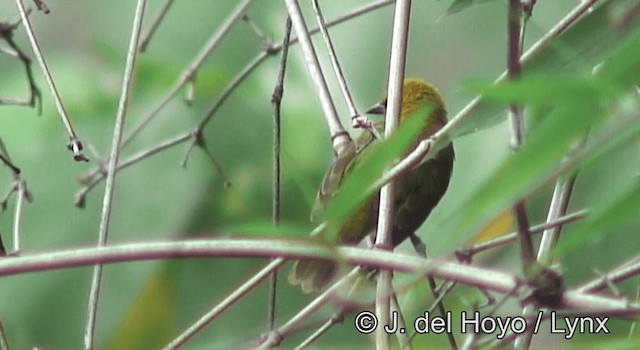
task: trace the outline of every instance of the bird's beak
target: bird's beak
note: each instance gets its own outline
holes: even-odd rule
[[[370,114],[383,115],[386,113],[386,105],[384,102],[380,102],[371,108],[367,111],[366,110],[366,114]]]

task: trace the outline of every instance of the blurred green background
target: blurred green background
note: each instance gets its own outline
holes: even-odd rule
[[[205,129],[206,142],[233,184],[228,189],[201,149],[192,151],[186,170],[179,165],[188,147],[183,144],[129,167],[118,175],[109,243],[203,235],[246,234],[251,224],[269,222],[271,213],[271,180],[272,94],[280,62],[277,54],[258,67],[225,103]],[[30,18],[61,95],[81,140],[102,158],[109,150],[135,1],[88,1],[46,0],[52,14],[32,13]],[[106,266],[97,327],[98,349],[149,349],[160,348],[265,263],[256,259],[201,259],[195,260],[140,262]],[[65,147],[67,139],[37,65],[34,74],[44,96],[42,117],[27,107],[0,106],[0,134],[36,199],[25,207],[22,245],[25,253],[96,244],[103,184],[91,191],[84,209],[73,207],[74,194],[80,187],[76,177],[96,164],[74,163]],[[406,76],[423,77],[440,88],[452,117],[475,95],[462,82],[477,79],[494,80],[506,67],[506,2],[490,1],[447,16],[452,0],[414,1]],[[54,349],[81,348],[91,271],[89,267],[0,278],[0,317],[12,350],[39,345]],[[298,45],[291,47],[282,109],[283,225],[300,228],[296,236],[303,237],[312,228],[307,220],[317,186],[333,156],[327,129]],[[219,28],[237,1],[177,1],[139,62],[126,127],[131,127],[167,93],[207,40]],[[491,126],[455,139],[456,161],[450,190],[419,232],[432,255],[443,256],[462,243],[460,238],[445,239],[452,228],[449,221],[510,153],[509,123],[493,121]],[[260,51],[260,42],[246,23],[238,22],[198,73],[195,101],[189,106],[178,97],[125,149],[123,157],[193,128],[229,81]],[[331,28],[333,42],[358,108],[363,110],[378,100],[386,85],[393,7],[387,6]],[[639,156],[637,139],[580,171],[570,209],[590,208],[618,198],[637,182]],[[266,286],[259,287],[190,342],[187,349],[227,348],[257,340],[266,330]],[[627,221],[603,240],[586,241],[564,257],[568,284],[578,283],[639,253],[638,219]],[[539,1],[527,28],[525,47],[531,45],[580,2],[575,0]],[[246,12],[270,41],[281,43],[286,15],[282,2],[256,0]],[[26,96],[27,86],[22,65],[6,55],[0,55],[0,96]],[[320,348],[370,346],[370,339],[356,332],[349,317],[316,345]],[[281,323],[311,300],[281,280],[276,322]],[[528,207],[532,223],[543,222],[553,186],[549,184],[529,198]],[[370,1],[321,1],[326,19],[331,19]],[[519,265],[515,248],[487,256],[487,263],[508,268]],[[0,231],[6,246],[12,247],[11,232],[15,199],[0,216]],[[615,322],[611,336],[581,336],[584,342],[626,339],[630,323]],[[0,0],[0,21],[12,21],[19,17],[14,1]],[[533,348],[573,346],[559,337],[535,337]],[[349,126],[349,117],[334,78],[328,78],[342,120]],[[419,315],[429,305],[415,292],[404,300]],[[23,27],[15,32],[15,41],[33,58]],[[323,43],[314,37],[326,75],[332,77]],[[422,336],[418,343],[446,346],[442,336]],[[161,1],[149,1],[145,24],[156,14]],[[576,60],[581,75],[591,71],[590,59]],[[512,228],[508,214],[494,229],[504,233]],[[0,187],[10,187],[10,173],[0,172]],[[301,2],[309,24],[315,24],[307,1]],[[287,349],[303,338],[298,334],[283,345]],[[622,291],[633,291],[638,287],[630,282]],[[472,293],[458,292],[466,298],[478,298]],[[93,162],[100,157],[87,151]],[[477,226],[465,239],[483,228]]]

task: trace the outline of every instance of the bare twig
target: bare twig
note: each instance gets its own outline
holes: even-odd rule
[[[335,154],[340,154],[345,147],[352,142],[350,137],[341,124],[320,65],[314,48],[310,38],[310,34],[298,4],[297,0],[284,0],[297,37],[299,39],[309,73],[311,77],[318,97],[319,97],[330,131]]]
[[[183,87],[190,81],[198,68],[211,51],[217,45],[213,45],[219,40],[214,38],[222,36],[219,32],[224,31],[225,27],[224,25],[212,38],[206,46],[182,76],[182,77],[164,98],[126,135],[121,145],[122,148],[138,135],[150,121],[154,119],[177,93]],[[217,100],[209,107],[204,118],[200,123],[198,128],[202,129],[226,100],[226,99],[245,78],[270,56],[280,51],[283,47],[279,44],[262,51],[240,72],[236,76],[220,94]],[[392,0],[378,0],[378,1],[368,4],[350,11],[327,22],[327,27],[339,24],[351,19],[390,4],[394,1]],[[81,182],[86,184],[76,195],[76,204],[83,203],[77,199],[84,199],[87,193],[104,178],[104,172],[100,165],[80,176]],[[319,32],[319,28],[314,28],[308,34],[314,34]],[[292,45],[298,42],[298,39],[294,37],[289,41]],[[191,148],[196,144],[192,144]]]
[[[332,42],[321,10],[317,0],[313,0],[312,3],[315,11],[319,29],[320,29],[323,38],[328,51],[332,66],[348,108],[353,123],[353,127],[367,126],[372,127],[371,124],[366,117],[361,117],[356,108],[352,97],[347,85],[342,69],[340,65]]]
[[[411,8],[411,0],[396,1],[391,47],[391,56],[389,65],[388,98],[385,120],[385,138],[390,137],[399,122],[402,99],[402,88],[404,78]],[[395,184],[393,179],[381,188],[378,218],[378,224],[376,232],[375,248],[385,250],[392,250],[392,239]],[[391,282],[392,274],[391,270],[381,270],[378,275],[376,293],[375,313],[381,324],[388,324],[390,312],[390,298],[393,288]],[[389,335],[385,332],[384,327],[379,327],[376,331],[376,348],[380,350],[389,349]]]
[[[37,109],[38,115],[42,115],[42,107],[41,94],[35,82],[31,66],[31,60],[18,46],[13,39],[13,32],[19,25],[22,21],[20,20],[14,23],[0,23],[0,37],[5,40],[11,49],[12,50],[0,48],[0,51],[6,54],[16,58],[23,63],[29,87],[29,97],[25,100],[17,98],[0,98],[0,104],[28,105]],[[29,16],[30,10],[26,10],[26,16]]]
[[[0,276],[4,276],[102,264],[161,259],[219,257],[246,258],[267,258],[280,257],[288,259],[331,259],[336,253],[343,257],[348,264],[379,269],[389,269],[412,274],[420,273],[431,274],[436,277],[504,294],[510,294],[516,286],[525,282],[514,275],[488,268],[444,260],[425,259],[397,252],[390,252],[358,247],[339,247],[334,250],[320,244],[311,244],[299,241],[275,239],[204,239],[148,241],[137,243],[113,244],[106,246],[77,247],[41,253],[30,253],[8,259],[0,259]],[[574,290],[570,290],[565,293],[560,308],[569,308],[587,313],[591,311],[610,312],[612,317],[634,315],[640,315],[640,305],[615,298],[595,295]],[[634,270],[618,282],[640,275],[640,264],[630,265]],[[293,318],[278,330],[291,330],[295,323]],[[264,279],[271,273],[265,269]],[[300,314],[295,318],[307,317]],[[268,265],[274,269],[273,262]],[[306,307],[317,308],[310,304]]]
[[[147,149],[141,151],[120,162],[116,170],[118,171],[145,159],[162,151],[170,148],[187,141],[194,137],[193,133],[190,131],[171,138]],[[95,177],[87,181],[90,181],[79,191],[75,194],[74,204],[78,207],[82,208],[85,204],[87,193],[105,178],[105,173],[101,173],[100,177]]]
[[[633,276],[640,274],[640,256],[632,259],[621,264],[602,276],[577,288],[576,291],[586,293],[595,293],[607,287],[608,283],[619,283],[628,279]]]
[[[328,320],[295,348],[295,350],[301,350],[306,348],[318,339],[328,331],[332,327],[336,324],[343,322],[344,315],[342,311],[335,312],[335,314],[328,318]]]
[[[163,4],[161,5],[160,10],[158,14],[154,19],[151,24],[147,32],[142,35],[142,39],[140,41],[139,51],[142,53],[146,52],[147,47],[153,36],[156,32],[160,24],[164,19],[174,1],[175,0],[165,0]]]
[[[274,271],[286,261],[281,258],[279,258],[272,261],[264,268],[255,274],[227,297],[179,335],[163,348],[163,350],[171,350],[178,349],[205,327],[214,319],[253,289],[260,283],[269,277],[272,272]]]
[[[279,225],[281,214],[281,117],[281,103],[284,91],[284,81],[287,64],[288,51],[292,24],[288,16],[285,26],[285,32],[283,40],[279,74],[277,80],[272,97],[272,101],[274,112],[273,141],[273,151],[272,149],[273,161],[272,190],[272,221],[275,226]],[[275,310],[277,290],[277,269],[271,274],[271,281],[269,291],[268,324],[268,328],[271,332],[275,325]]]
[[[520,59],[522,46],[521,42],[523,31],[521,24],[522,16],[521,0],[509,0],[507,23],[508,41],[507,66],[508,64],[507,75],[509,80],[519,80],[521,72],[521,64]],[[535,260],[535,254],[531,234],[529,231],[529,222],[524,199],[520,199],[513,206],[513,212],[516,219],[522,269],[525,278],[530,279],[535,278],[533,268]],[[511,122],[511,145],[513,152],[517,152],[525,140],[525,130],[523,114],[523,106],[514,103],[509,106],[509,118]],[[530,344],[533,333],[529,332],[524,334],[516,340],[515,347],[522,350],[528,349]],[[522,313],[526,315],[529,311],[526,306]]]
[[[82,143],[77,137],[68,116],[58,92],[44,57],[40,49],[27,15],[27,12],[21,0],[16,0],[21,19],[34,52],[49,87],[55,104],[69,137],[69,143],[66,147],[73,152],[75,161],[88,161],[88,158],[82,154],[83,147]],[[36,3],[40,6],[40,4],[45,6],[41,8],[46,13],[48,13],[48,9],[40,0]]]
[[[132,141],[152,120],[156,118],[159,114],[178,93],[183,88],[193,81],[198,71],[205,61],[228,33],[233,25],[240,19],[246,9],[253,0],[245,0],[237,6],[232,13],[216,32],[214,32],[202,49],[170,89],[150,111],[135,125],[131,129],[124,137],[120,147],[124,147]],[[103,178],[100,167],[96,167],[80,177],[89,182],[97,176]]]
[[[580,3],[561,20],[541,38],[528,49],[520,58],[521,64],[525,64],[543,50],[546,46],[583,16],[598,0],[586,0]],[[481,100],[480,95],[471,101],[464,107],[441,129],[432,137],[434,143],[444,143],[456,132],[473,113],[480,104]],[[503,81],[507,76],[506,70],[494,81],[498,82]],[[424,152],[424,157],[428,157],[428,152]]]
[[[0,350],[10,350],[10,349],[5,333],[4,327],[1,321],[0,322]]]
[[[471,247],[458,249],[456,252],[456,256],[460,257],[462,260],[467,261],[471,259],[475,254],[515,242],[518,238],[518,231],[502,235],[494,239],[476,244]],[[581,210],[573,213],[558,217],[556,219],[550,220],[545,223],[530,227],[529,230],[530,234],[537,234],[543,232],[543,230],[551,229],[569,223],[584,219],[588,214],[588,210]]]
[[[356,277],[360,272],[360,268],[354,268],[346,276],[335,283],[317,297],[283,325],[268,334],[268,336],[264,339],[260,345],[260,349],[268,349],[279,344],[287,336],[298,328],[301,323],[323,306],[330,301],[334,293]]]
[[[32,202],[32,195],[27,186],[26,181],[20,176],[20,169],[13,165],[11,158],[5,145],[1,137],[0,139],[0,157],[7,167],[11,170],[13,179],[11,186],[7,193],[0,202],[0,207],[4,210],[7,206],[9,198],[13,193],[17,193],[16,203],[14,212],[13,233],[13,248],[12,255],[16,255],[20,254],[21,246],[21,236],[22,220],[25,200]],[[0,248],[0,253],[5,254],[7,253],[3,244]]]
[[[49,14],[51,10],[50,9],[42,0],[33,0],[38,10],[41,11],[46,14]]]
[[[116,116],[111,149],[107,170],[106,182],[99,228],[97,245],[102,246],[106,244],[109,231],[117,166],[120,153],[120,147],[132,84],[132,79],[135,65],[137,58],[141,27],[144,15],[146,4],[146,0],[138,0],[131,33],[129,49],[128,48],[120,99]],[[93,272],[88,304],[87,319],[84,336],[84,348],[87,350],[94,348],[95,328],[102,275],[102,265],[95,265]]]

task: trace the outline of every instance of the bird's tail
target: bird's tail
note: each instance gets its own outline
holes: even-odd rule
[[[328,286],[335,276],[337,268],[336,263],[332,261],[322,260],[297,260],[294,264],[289,274],[288,279],[289,283],[293,285],[300,285],[304,293],[309,293],[321,290]]]

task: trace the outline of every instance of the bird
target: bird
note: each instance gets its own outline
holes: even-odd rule
[[[392,245],[396,246],[410,236],[416,237],[415,232],[424,222],[447,190],[452,174],[455,155],[453,146],[450,142],[432,158],[416,167],[398,176],[393,200],[394,204],[392,236]],[[401,108],[399,126],[426,106],[429,114],[422,126],[422,130],[414,140],[406,154],[416,148],[421,141],[430,137],[447,123],[446,111],[443,99],[436,88],[421,78],[408,78],[403,81]],[[351,145],[338,154],[326,173],[319,187],[311,215],[311,222],[321,224],[323,211],[346,177],[370,147],[379,141],[372,130],[368,129],[362,132]],[[337,244],[353,245],[358,243],[369,234],[373,234],[377,226],[379,190],[369,196],[339,227],[337,235]],[[336,262],[325,260],[296,260],[287,278],[291,285],[300,285],[305,294],[325,289],[335,277],[337,269]],[[365,113],[372,114],[386,114],[387,98],[386,97]],[[385,121],[379,121],[373,125],[378,132],[384,131]],[[323,236],[321,230],[311,238],[318,239]]]

